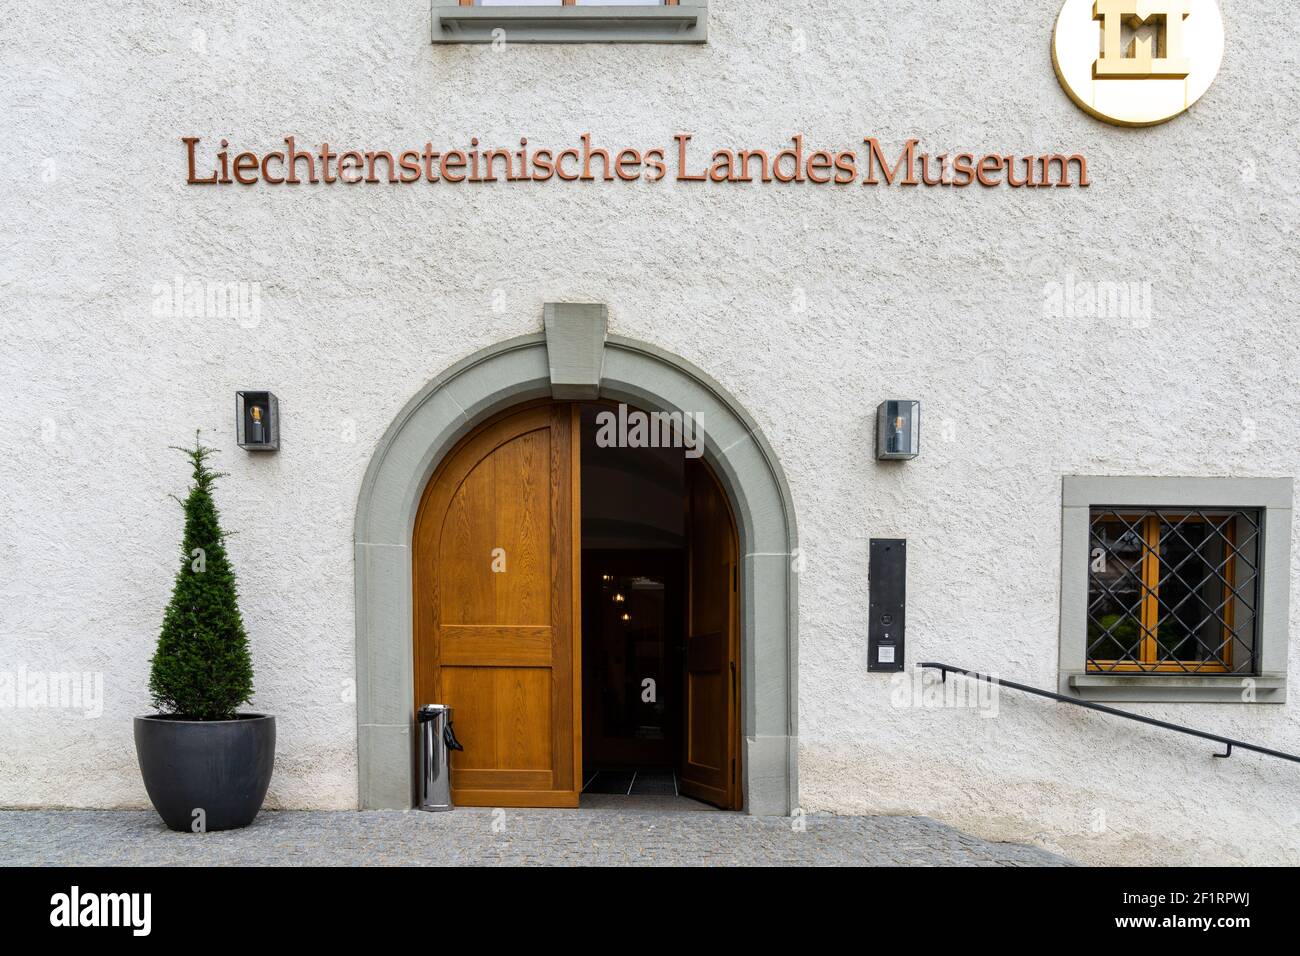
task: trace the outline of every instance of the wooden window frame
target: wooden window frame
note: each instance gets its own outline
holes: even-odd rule
[[[1118,520],[1130,525],[1141,520],[1143,547],[1139,579],[1142,587],[1141,607],[1139,618],[1142,635],[1138,662],[1087,658],[1086,673],[1099,674],[1147,673],[1234,674],[1233,662],[1236,601],[1227,599],[1237,584],[1236,519],[1243,512],[1239,509],[1230,509],[1234,517],[1222,532],[1231,550],[1233,559],[1224,563],[1223,576],[1226,580],[1222,587],[1224,602],[1223,623],[1221,629],[1222,660],[1160,660],[1158,645],[1158,632],[1161,604],[1159,592],[1161,567],[1160,534],[1162,523],[1176,518],[1179,525],[1205,523],[1204,516],[1181,513],[1178,508],[1161,509],[1144,513],[1127,513],[1118,509],[1096,515],[1092,521]]]
[[[1283,704],[1287,702],[1293,574],[1291,570],[1294,481],[1291,477],[1230,477],[1066,474],[1061,479],[1061,548],[1057,680],[1058,693],[1086,700],[1117,703],[1225,703],[1250,707]],[[1089,652],[1092,588],[1093,514],[1140,514],[1150,511],[1177,513],[1250,512],[1258,517],[1259,540],[1243,553],[1254,561],[1254,572],[1239,563],[1235,587],[1253,589],[1253,647],[1249,669],[1238,648],[1235,672],[1134,671],[1109,673],[1086,670],[1090,654],[1112,656],[1102,645]],[[1237,522],[1237,548],[1244,549],[1248,528]],[[1244,607],[1238,607],[1236,626],[1245,626]],[[1137,614],[1136,596],[1131,590],[1128,605]],[[1137,632],[1129,641],[1137,657]],[[1134,560],[1131,574],[1141,573]]]

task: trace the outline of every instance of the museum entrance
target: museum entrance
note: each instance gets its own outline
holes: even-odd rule
[[[703,458],[690,419],[609,404],[545,402],[516,407],[484,423],[459,443],[436,470],[421,500],[413,541],[415,702],[449,704],[464,751],[453,755],[453,798],[458,805],[572,807],[622,796],[691,797],[728,810],[742,807],[740,768],[738,549],[735,523],[725,495]]]

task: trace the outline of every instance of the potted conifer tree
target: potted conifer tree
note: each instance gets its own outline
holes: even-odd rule
[[[238,605],[236,579],[225,549],[225,537],[212,495],[213,484],[225,475],[211,471],[206,462],[216,450],[202,446],[197,433],[194,449],[180,449],[191,461],[194,482],[183,504],[185,519],[181,561],[152,662],[149,689],[158,714],[134,718],[134,738],[145,787],[153,804],[169,828],[194,832],[242,827],[252,822],[262,804],[271,778],[275,744],[275,722],[272,716],[237,712],[253,694],[253,674],[247,639]]]

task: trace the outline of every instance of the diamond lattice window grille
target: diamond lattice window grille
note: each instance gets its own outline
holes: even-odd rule
[[[1253,673],[1259,587],[1260,515],[1258,511],[1095,507],[1091,511],[1089,546],[1087,667],[1090,672]]]

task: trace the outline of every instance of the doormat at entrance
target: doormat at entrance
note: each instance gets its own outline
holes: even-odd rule
[[[674,796],[678,794],[675,772],[670,770],[628,771],[600,770],[591,778],[583,789],[583,793],[596,794],[609,794],[639,796]]]
[[[630,794],[636,796],[658,796],[662,795],[677,796],[677,789],[674,771],[639,771],[636,775],[631,788]]]
[[[636,773],[629,771],[613,771],[603,770],[596,773],[583,790],[584,793],[601,794],[612,794],[627,795],[631,787]]]

